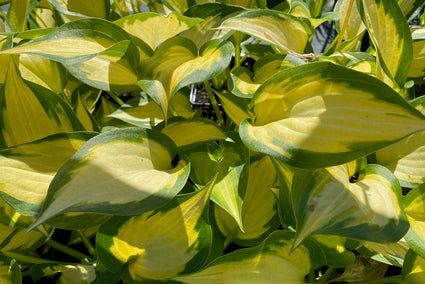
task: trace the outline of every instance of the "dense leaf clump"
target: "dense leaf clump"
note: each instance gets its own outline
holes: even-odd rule
[[[304,283],[425,283],[425,100],[420,91],[425,81],[425,30],[422,0],[287,0],[274,5],[264,0],[251,1],[117,0],[0,0],[0,217],[0,283],[8,283]],[[314,46],[324,26],[334,26],[337,34],[330,45]],[[196,99],[201,85],[204,101]]]

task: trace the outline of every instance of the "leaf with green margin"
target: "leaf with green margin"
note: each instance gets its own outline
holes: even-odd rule
[[[425,28],[423,28],[413,31],[412,35],[413,39],[413,63],[408,76],[409,79],[413,79],[422,83],[425,79],[425,37],[422,35],[425,34]]]
[[[269,188],[276,185],[276,173],[269,157],[264,155],[258,155],[251,158],[249,169],[248,183],[246,191],[243,199],[241,216],[244,231],[241,231],[238,225],[232,217],[223,209],[215,204],[214,209],[214,213],[215,221],[220,230],[226,238],[225,245],[233,242],[241,246],[253,246],[257,245],[261,242],[273,231],[280,225],[279,218],[277,214],[276,201],[275,197]]]
[[[423,0],[398,0],[398,3],[406,18],[410,20],[410,17],[415,13],[418,8],[424,4]]]
[[[272,157],[271,156],[271,161],[272,161],[278,177],[279,184],[279,188],[272,188],[272,190],[278,200],[277,207],[282,226],[285,228],[291,228],[295,230],[296,224],[292,201],[292,192],[291,194],[292,186],[292,182],[294,174],[296,169],[289,166],[283,162]]]
[[[150,97],[142,97],[133,99],[128,101],[117,110],[106,116],[117,119],[135,126],[138,126],[144,128],[152,128],[162,123],[164,118],[164,117],[161,109],[158,104],[154,102]],[[193,111],[192,106],[188,97],[182,88],[182,90],[172,97],[170,101],[170,107],[180,116],[188,119],[192,118],[195,114]]]
[[[88,140],[96,135],[96,133],[90,132],[77,132],[73,133],[67,133],[55,134],[36,141],[0,150],[0,197],[2,198],[18,212],[26,216],[36,216],[47,194],[48,188],[56,173],[63,164]]]
[[[122,29],[116,25],[105,20],[90,18],[75,21],[65,24],[60,27],[55,29],[47,34],[34,40],[10,49],[2,50],[0,54],[20,54],[24,53],[33,54],[45,57],[49,59],[63,63],[68,63],[81,62],[89,59],[117,43],[122,41],[131,40],[130,36]]]
[[[139,56],[136,46],[131,41],[127,40],[116,43],[105,50],[97,54],[93,57],[85,61],[68,63],[66,62],[62,62],[66,69],[71,72],[71,74],[86,84],[99,89],[106,90],[121,91],[138,90],[137,79],[137,64]]]
[[[425,117],[392,89],[379,80],[368,75],[326,62],[317,62],[287,69],[271,77],[258,89],[251,102],[252,109],[256,117],[253,121],[242,120],[239,131],[243,142],[252,150],[269,154],[293,166],[305,168],[317,168],[342,164],[376,151],[414,133],[425,129]]]
[[[86,83],[98,88],[109,90],[133,89],[137,88],[137,76],[136,72],[139,61],[134,59],[140,57],[136,46],[132,43],[129,35],[119,27],[105,20],[91,18],[71,22],[60,27],[48,34],[35,40],[19,46],[1,51],[0,54],[32,54],[42,56],[46,58],[60,62],[76,77]]]
[[[399,183],[389,170],[379,165],[368,165],[358,171],[359,163],[353,162],[352,163],[323,169],[297,171],[294,176],[292,187],[292,197],[296,221],[297,235],[294,247],[310,236],[318,234],[327,234],[343,236],[354,239],[386,243],[396,242],[404,236],[410,227],[400,206],[402,196]],[[354,183],[349,180],[357,172],[358,180]],[[329,205],[329,200],[333,201]]]
[[[249,161],[249,151],[242,144],[226,141],[221,141],[219,145],[212,142],[187,150],[185,153],[189,158],[192,165],[192,170],[190,174],[191,180],[198,186],[203,186],[208,182],[218,173],[217,180],[214,186],[211,196],[211,200],[216,204],[222,208],[233,217],[240,229],[243,230],[242,216],[241,216],[243,200],[247,185]]]
[[[99,132],[99,128],[98,127],[95,119],[91,113],[85,107],[82,102],[81,96],[77,94],[78,95],[71,96],[71,102],[73,106],[73,109],[77,117],[83,125],[86,130],[89,131],[94,131]]]
[[[410,229],[405,238],[409,245],[413,250],[424,258],[425,258],[425,206],[424,202],[425,198],[425,182],[410,191],[404,198],[402,204],[405,213],[410,224]]]
[[[17,66],[16,59],[11,58],[4,84],[0,87],[0,111],[1,115],[0,124],[0,149],[37,140],[52,134],[63,132],[83,131],[84,129],[82,125],[66,101],[61,97],[48,90],[43,87],[22,79]]]
[[[249,105],[251,100],[246,98],[242,98],[234,95],[231,93],[224,90],[222,91],[214,91],[219,98],[222,104],[223,108],[225,112],[232,121],[238,125],[245,119],[252,119],[253,115],[249,109]]]
[[[197,118],[187,119],[180,117],[175,117],[175,118],[168,120],[168,124],[163,128],[160,131],[170,137],[178,147],[190,146],[190,145],[212,141],[225,140],[228,136],[212,121],[207,119],[201,118]]]
[[[214,179],[205,187],[199,191],[177,197],[165,206],[157,210],[146,212],[140,215],[129,217],[114,217],[101,226],[96,238],[96,246],[100,261],[103,265],[112,271],[119,272],[124,264],[128,264],[124,268],[127,272],[128,283],[150,279],[164,280],[182,273],[187,273],[195,271],[201,267],[208,256],[212,239],[211,228],[208,224],[207,214],[209,197],[214,183]]]
[[[189,172],[190,165],[183,159],[176,161],[177,147],[172,140],[162,133],[150,129],[134,128],[112,130],[101,134],[91,139],[83,145],[65,165],[61,167],[52,181],[42,210],[35,223],[30,226],[29,230],[50,219],[60,214],[74,212],[84,212],[127,215],[137,214],[158,208],[168,202],[179,192],[186,182]]]
[[[352,8],[349,17],[348,23],[345,30],[344,35],[344,40],[349,40],[355,37],[364,32],[365,28],[364,24],[363,24],[357,8],[355,1]],[[341,33],[341,28],[346,18],[349,5],[351,0],[342,0],[338,1],[334,9],[337,10],[339,15],[339,22],[337,26],[338,32]]]
[[[27,27],[27,22],[26,18],[32,8],[36,6],[39,3],[35,0],[14,0],[13,2],[12,0],[8,9],[5,21],[5,28],[6,32],[19,32],[24,31]]]
[[[408,283],[415,284],[419,284],[424,282],[425,280],[425,259],[422,257],[416,254],[413,250],[409,250],[406,255],[404,264],[402,270],[402,275],[404,281],[405,279]]]
[[[156,13],[148,12],[135,14],[121,18],[113,23],[121,27],[131,35],[135,36],[149,45],[152,50],[154,50],[166,40],[194,26],[202,20],[198,18],[190,18],[175,12],[169,14],[165,16]]]
[[[229,65],[234,48],[230,42],[210,41],[201,48],[198,55],[198,51],[194,43],[189,39],[182,37],[174,37],[164,42],[156,51],[152,58],[141,63],[141,70],[138,82],[140,86],[155,102],[159,104],[164,114],[167,114],[169,101],[178,90],[185,86],[210,79],[219,74]]]
[[[223,29],[217,30],[216,28],[220,26],[223,21],[232,17],[245,10],[239,6],[228,5],[216,2],[214,3],[204,3],[195,5],[185,12],[185,15],[193,18],[200,18],[204,19],[203,21],[188,30],[181,33],[181,36],[188,38],[194,42],[198,48],[207,42],[214,39],[226,38],[233,33],[231,29]]]
[[[108,17],[110,6],[110,1],[106,0],[93,0],[89,1],[81,0],[48,0],[51,5],[59,12],[66,22],[89,17],[106,19]]]
[[[254,75],[252,75],[250,70],[245,67],[238,67],[232,70],[228,82],[228,89],[235,95],[239,97],[246,98],[252,98],[255,92],[261,84],[273,75],[287,68],[295,66],[295,64],[284,59],[286,56],[282,54],[274,54],[272,55],[265,56],[256,61],[253,67],[253,71]],[[255,80],[251,80],[252,76],[254,76]]]
[[[7,258],[0,255],[0,283],[5,284],[22,284],[22,280],[21,271],[20,265],[15,261],[17,260]]]
[[[37,281],[46,276],[51,276],[61,272],[61,275],[58,280],[62,284],[87,283],[94,283],[96,278],[95,267],[91,265],[71,264],[55,263],[41,263],[43,264],[38,264],[31,267],[31,276],[33,281]]]
[[[390,169],[399,180],[400,184],[404,187],[414,187],[424,182],[425,180],[425,144],[424,142],[425,132],[421,131],[391,145],[379,150],[375,153],[376,159],[378,163]],[[425,113],[424,104],[425,106],[425,97],[420,97],[410,102],[410,104],[423,113]]]
[[[310,36],[311,32],[307,25],[301,20],[288,14],[282,12],[271,10],[252,10],[233,17],[223,22],[219,28],[222,29],[231,29],[246,33],[263,41],[273,45],[277,44],[276,48],[282,53],[288,53],[288,50],[301,54],[303,54]]]
[[[294,236],[293,232],[285,231],[274,231],[271,235],[258,246],[250,248],[240,249],[218,258],[211,263],[204,269],[192,274],[178,276],[173,279],[186,283],[244,283],[248,282],[259,283],[285,283],[298,284],[305,283],[305,277],[316,265],[316,261],[323,262],[324,255],[320,248],[316,243],[309,242],[290,253],[290,250],[293,243]]]
[[[390,244],[382,244],[378,242],[364,242],[363,247],[357,251],[369,257],[374,260],[382,262],[390,265],[402,267],[403,265],[405,256],[409,248],[408,242],[403,238],[396,243]]]
[[[29,54],[21,54],[19,57],[19,70],[23,79],[27,80],[42,86],[48,89],[57,94],[61,94],[66,84],[66,71],[62,65],[56,62],[42,57]]]
[[[411,32],[405,16],[396,1],[380,0],[357,0],[357,6],[361,17],[366,27],[372,42],[377,52],[378,57],[377,63],[378,69],[377,77],[387,83],[388,85],[393,86],[393,80],[397,83],[399,87],[403,87],[412,64],[413,53]]]
[[[326,265],[337,268],[343,268],[353,264],[355,260],[355,254],[346,248],[345,246],[347,239],[342,237],[333,235],[316,235],[312,238],[317,242],[318,242],[322,249],[326,257]]]
[[[53,227],[46,230],[42,227],[39,228],[45,230],[41,233],[38,229],[24,234],[25,230],[24,228],[16,228],[7,226],[0,224],[0,253],[9,256],[7,252],[16,253],[27,253],[32,252],[36,249],[43,245],[50,237],[50,236],[53,231]]]

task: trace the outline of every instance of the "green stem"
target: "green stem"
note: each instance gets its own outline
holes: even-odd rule
[[[55,263],[58,261],[43,259],[38,257],[26,255],[14,252],[8,251],[4,251],[3,254],[7,256],[17,260],[17,261],[34,264],[53,263]]]
[[[124,13],[124,12],[119,2],[117,1],[119,0],[114,0],[114,2],[119,12],[123,17]]]
[[[308,278],[309,283],[313,283],[317,281],[316,280],[315,271],[313,270],[309,273]]]
[[[322,284],[326,282],[329,277],[333,272],[336,269],[333,267],[329,267],[323,275],[322,275],[317,283],[320,284]]]
[[[96,250],[86,235],[80,230],[76,230],[78,235],[79,235],[83,243],[87,249],[89,253],[93,258],[97,258],[97,255]]]
[[[121,106],[125,103],[115,94],[116,93],[109,91],[111,92],[107,92],[112,99]]]
[[[46,245],[51,246],[51,247],[60,251],[72,257],[81,261],[88,259],[88,260],[92,260],[92,258],[91,257],[84,254],[58,242],[53,240],[54,239],[49,239],[46,243]]]
[[[219,108],[218,103],[216,99],[215,95],[209,83],[209,81],[204,81],[205,86],[210,100],[214,110],[216,114],[217,118],[218,121],[221,126],[224,126],[224,120],[221,114],[221,112]]]

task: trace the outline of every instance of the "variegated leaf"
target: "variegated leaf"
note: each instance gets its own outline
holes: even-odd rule
[[[8,69],[4,84],[0,87],[0,130],[2,134],[0,137],[0,148],[4,148],[37,140],[56,133],[79,131],[84,130],[82,125],[73,112],[66,101],[61,97],[48,90],[41,86],[23,80],[18,69],[18,63],[12,58],[9,62]]]
[[[398,85],[398,87],[403,87],[412,64],[412,39],[409,27],[405,17],[399,6],[395,0],[357,0],[357,6],[362,19],[365,24],[378,55],[377,62],[379,66],[378,70],[377,77],[393,87],[393,79]]]
[[[92,265],[68,264],[58,263],[44,263],[35,265],[31,269],[31,276],[34,281],[40,281],[40,279],[46,276],[52,276],[58,273],[61,273],[59,280],[61,284],[93,283],[96,279],[95,267]]]
[[[228,82],[229,90],[235,95],[244,98],[252,98],[255,92],[261,84],[273,75],[286,68],[295,66],[295,64],[286,60],[285,59],[285,55],[279,54],[273,54],[261,58],[255,63],[253,68],[254,76],[254,80],[251,79],[253,75],[252,75],[250,70],[244,67],[240,67],[233,69],[230,75]]]
[[[269,187],[276,185],[276,173],[268,156],[259,155],[252,158],[250,163],[247,189],[243,198],[241,217],[242,217],[243,231],[241,231],[239,226],[235,221],[225,210],[218,206],[214,206],[214,214],[215,220],[220,230],[226,238],[226,244],[233,242],[242,246],[252,246],[257,245],[265,239],[271,232],[277,228],[280,224],[276,206],[276,199]]]
[[[202,20],[198,18],[190,18],[174,12],[165,16],[156,13],[148,12],[135,14],[119,19],[113,23],[121,27],[130,34],[138,38],[150,46],[153,51],[166,40],[186,30],[199,23]]]
[[[197,48],[193,42],[186,38],[182,37],[174,37],[164,42],[156,51],[153,57],[141,63],[141,72],[138,83],[142,89],[158,103],[166,116],[168,109],[168,105],[169,101],[176,92],[183,87],[197,82],[201,82],[209,79],[221,73],[227,67],[230,62],[233,50],[233,45],[229,42],[211,41],[204,45],[199,52],[199,57]]]
[[[252,114],[249,110],[250,99],[238,97],[231,93],[224,90],[222,91],[214,91],[214,92],[219,98],[226,113],[230,118],[234,122],[238,125],[245,119],[253,118]]]
[[[333,267],[346,267],[353,264],[355,260],[355,254],[351,251],[346,248],[347,239],[343,237],[332,235],[316,235],[312,238],[317,242],[318,242],[322,249],[326,257],[326,265]]]
[[[349,15],[348,23],[345,30],[344,35],[344,39],[348,40],[354,38],[360,34],[366,29],[361,19],[356,6],[355,1]],[[341,31],[343,25],[347,15],[349,9],[350,1],[352,0],[342,0],[337,3],[335,10],[338,10],[339,18],[339,30]]]
[[[160,131],[165,134],[172,139],[177,146],[180,147],[212,141],[225,140],[227,137],[219,127],[215,123],[210,120],[205,119],[201,118],[193,119],[185,119],[180,117],[169,120],[167,125]]]
[[[389,87],[371,76],[326,62],[318,62],[295,67],[283,71],[273,76],[258,89],[252,100],[252,108],[256,117],[251,121],[245,120],[240,123],[240,134],[243,142],[252,150],[269,154],[293,166],[308,168],[316,168],[341,164],[363,156],[393,143],[409,135],[425,129],[425,117]]]
[[[423,6],[423,1],[421,0],[398,0],[398,3],[400,7],[407,19],[411,19],[410,18],[416,11],[422,4]]]
[[[319,234],[327,234],[343,236],[354,239],[388,243],[396,242],[405,235],[409,227],[400,205],[401,199],[401,188],[396,178],[384,167],[377,165],[368,165],[362,169],[358,169],[360,164],[356,162],[324,169],[299,171],[295,173],[292,186],[292,197],[296,222],[297,237],[294,245],[295,247],[309,236]],[[358,181],[351,180],[356,173]]]
[[[425,258],[425,206],[424,202],[425,196],[425,183],[424,183],[413,189],[407,194],[403,200],[403,208],[408,220],[410,224],[410,229],[405,238],[412,249],[418,254]]]
[[[215,29],[220,26],[223,21],[232,17],[244,10],[242,7],[215,2],[216,3],[208,3],[208,2],[192,6],[184,15],[193,18],[201,18],[204,20],[188,30],[181,33],[181,35],[193,41],[196,45],[199,48],[207,42],[214,39],[227,38],[233,31],[229,29]]]
[[[425,28],[415,30],[412,34],[413,42],[413,63],[410,71],[408,77],[416,80],[420,82],[425,81]]]
[[[265,240],[259,245],[255,247],[238,250],[218,258],[203,269],[195,273],[176,277],[173,279],[186,283],[245,283],[249,282],[256,283],[285,283],[298,284],[305,283],[305,277],[315,265],[314,259],[324,258],[320,248],[309,243],[309,246],[303,245],[291,253],[290,252],[294,236],[292,232],[286,231],[275,231]]]
[[[61,94],[62,93],[66,83],[66,71],[63,66],[58,63],[48,59],[42,57],[29,54],[21,54],[19,57],[19,70],[23,79],[27,80],[42,86],[48,89],[57,94]]]
[[[136,214],[155,209],[163,205],[173,198],[184,185],[188,177],[190,165],[183,159],[179,160],[177,156],[177,148],[170,138],[163,134],[153,130],[138,128],[126,128],[108,131],[93,138],[83,145],[67,163],[60,169],[51,183],[43,208],[37,220],[30,228],[33,228],[60,214],[72,212],[85,212],[126,215]]]
[[[241,216],[243,200],[247,185],[249,157],[248,149],[237,143],[226,141],[221,141],[220,145],[212,142],[191,149],[186,152],[193,166],[190,175],[192,181],[199,186],[203,186],[217,174],[217,180],[214,186],[210,199],[227,212],[236,222],[239,228],[243,230],[242,216]]]
[[[409,249],[409,245],[403,237],[401,240],[396,243],[390,244],[384,244],[377,242],[364,242],[363,247],[364,248],[358,249],[359,252],[371,258],[371,259],[385,263],[389,265],[398,266],[400,267],[403,266],[404,260],[406,254]]]
[[[405,258],[405,262],[403,266],[402,272],[403,280],[407,281],[407,283],[418,284],[423,283],[425,280],[425,259],[419,255],[414,252],[413,250],[409,250]]]
[[[139,55],[136,46],[132,43],[129,35],[119,27],[105,20],[91,18],[71,22],[60,27],[45,36],[40,37],[35,40],[19,46],[1,51],[0,54],[32,54],[42,56],[46,58],[60,62],[76,77],[84,82],[97,88],[108,90],[125,90],[137,88],[137,76],[136,72],[139,61]]]
[[[101,226],[96,238],[97,248],[101,263],[111,270],[118,272],[126,264],[124,275],[132,282],[139,282],[143,280],[165,280],[182,273],[193,272],[200,268],[207,257],[210,249],[212,238],[211,227],[207,224],[206,209],[214,181],[213,181],[203,189],[194,193],[179,196],[162,208],[131,217],[115,217]]]
[[[52,232],[52,228],[45,230],[44,228],[40,227],[44,231],[38,230],[31,231],[25,234],[25,228],[19,228],[11,227],[0,224],[0,253],[13,258],[13,253],[25,253],[33,251],[45,243],[49,239]]]
[[[265,42],[275,45],[278,50],[283,53],[294,52],[303,54],[310,36],[311,32],[307,25],[297,18],[279,11],[271,10],[252,10],[233,17],[223,22],[219,28],[231,29],[243,32],[255,37]]]
[[[425,182],[425,144],[424,142],[425,132],[421,131],[410,136],[400,141],[382,149],[376,152],[375,156],[378,163],[390,169],[399,180],[402,186],[407,187],[414,187],[419,184]],[[425,103],[425,97],[421,97],[410,102],[416,108],[423,113],[425,113],[424,107]]]
[[[5,28],[6,32],[19,32],[23,31],[27,29],[27,20],[26,18],[29,13],[31,9],[37,5],[37,1],[33,0],[15,0],[10,2],[11,3],[8,9],[5,21]]]
[[[0,150],[0,196],[15,209],[18,213],[28,216],[36,216],[40,208],[46,197],[49,185],[58,170],[87,140],[96,135],[95,133],[83,132],[75,132],[77,133],[56,134],[40,140]]]

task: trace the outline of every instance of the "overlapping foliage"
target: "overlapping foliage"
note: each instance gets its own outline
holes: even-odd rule
[[[0,7],[7,4],[9,8],[0,19],[0,283],[18,283],[56,278],[59,283],[243,283],[359,283],[373,279],[377,283],[425,283],[425,100],[414,91],[425,82],[425,25],[411,26],[407,23],[423,9],[423,0],[299,0],[283,1],[273,7],[265,1],[95,0],[0,0]],[[204,83],[216,115],[213,120],[192,109],[190,91],[195,83]],[[331,21],[339,33],[323,54],[314,54],[312,44],[320,24]],[[82,242],[87,249],[80,251],[55,241],[55,231],[70,232],[72,243]],[[48,257],[49,246],[70,255],[70,263]],[[244,64],[248,57],[256,62],[250,69]]]

